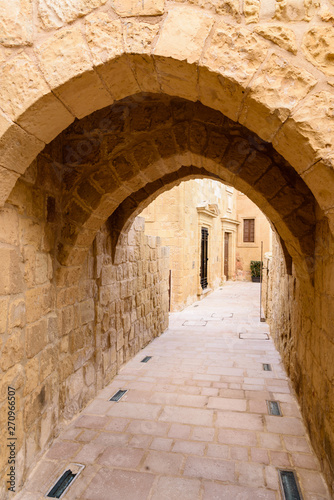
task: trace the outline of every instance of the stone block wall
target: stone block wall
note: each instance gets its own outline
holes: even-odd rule
[[[11,385],[16,391],[16,482],[17,490],[36,460],[49,446],[64,424],[84,408],[100,389],[107,385],[123,364],[142,348],[167,328],[169,299],[168,285],[169,249],[162,247],[159,238],[144,235],[144,219],[137,218],[127,235],[123,236],[116,262],[112,262],[110,227],[106,223],[98,232],[78,276],[69,274],[57,285],[58,268],[55,257],[55,243],[59,225],[58,202],[57,181],[52,170],[43,171],[43,159],[33,165],[15,187],[7,204],[0,212],[0,259],[2,270],[0,278],[0,419],[3,424],[7,422],[7,388]],[[8,466],[8,451],[1,445],[0,454],[0,498],[7,498],[5,476]],[[0,428],[0,443],[5,443],[8,436],[7,424]]]
[[[273,236],[273,257],[265,259],[264,266],[269,271],[264,273],[263,288],[263,306],[275,343],[281,354],[287,371],[291,379],[299,401],[307,428],[314,448],[319,458],[327,480],[334,495],[334,340],[333,332],[334,316],[334,240],[329,229],[327,220],[324,219],[317,224],[316,247],[314,266],[314,288],[307,290],[301,285],[292,267],[292,274],[287,273],[284,255],[277,236]]]

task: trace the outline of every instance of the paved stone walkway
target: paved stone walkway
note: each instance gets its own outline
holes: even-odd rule
[[[72,463],[86,465],[63,498],[89,500],[277,500],[281,498],[278,476],[278,468],[296,470],[304,500],[331,499],[319,470],[319,464],[310,446],[296,401],[278,355],[271,340],[263,340],[269,327],[259,321],[259,285],[250,283],[227,283],[224,287],[180,313],[172,313],[169,330],[138,354],[61,435],[37,466],[27,483],[25,490],[16,495],[15,499],[33,500],[42,499],[56,479]],[[283,416],[268,416],[266,400],[279,400]],[[128,393],[118,402],[110,402],[109,398],[119,389],[127,389]],[[271,363],[272,371],[263,371],[263,363]],[[147,364],[141,363],[145,355],[153,357]]]

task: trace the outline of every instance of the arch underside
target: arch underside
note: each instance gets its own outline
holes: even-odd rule
[[[77,120],[40,154],[37,161],[61,174],[62,192],[61,206],[62,228],[59,235],[57,256],[60,266],[80,266],[99,228],[109,217],[109,226],[112,230],[115,253],[120,236],[126,232],[134,218],[159,194],[186,179],[200,177],[209,177],[231,185],[243,192],[266,214],[283,240],[301,278],[312,281],[314,258],[315,199],[310,190],[294,169],[271,145],[243,126],[220,113],[199,103],[160,94],[149,94],[145,93],[126,98],[83,119]]]

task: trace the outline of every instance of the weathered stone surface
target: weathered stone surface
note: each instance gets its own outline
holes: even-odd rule
[[[152,47],[152,43],[159,32],[160,24],[152,24],[135,20],[128,20],[124,25],[124,34],[125,48],[126,52],[133,53],[137,53],[141,54],[145,53],[150,54]]]
[[[44,147],[44,143],[40,141],[35,137],[27,133],[17,125],[10,122],[2,115],[0,113],[0,166],[16,173],[23,173],[37,155]],[[4,181],[7,186],[13,186],[13,181],[14,177],[7,174],[5,174]],[[10,191],[6,194],[5,187],[0,184],[0,194],[3,189],[3,196],[7,198],[10,192]]]
[[[209,14],[182,7],[175,7],[168,15],[167,19],[164,24],[155,49],[153,54],[168,57],[173,57],[179,60],[187,60],[189,64],[198,61],[203,51],[203,45],[210,32],[213,23],[213,19]]]
[[[151,16],[160,15],[164,13],[164,8],[165,0],[144,0],[139,2],[136,0],[112,0],[112,5],[115,10],[119,15],[123,17],[140,16]]]
[[[286,27],[279,25],[262,25],[255,27],[254,31],[260,35],[276,44],[282,48],[296,54],[297,50],[296,37],[294,32],[290,29]]]
[[[202,59],[202,65],[206,65],[211,71],[217,71],[232,81],[243,85],[247,85],[254,74],[266,57],[268,46],[258,35],[250,32],[246,28],[232,26],[225,23],[219,23],[214,33],[213,37],[209,46],[206,50]]]
[[[23,45],[31,45],[33,38],[33,11],[32,0],[13,0],[9,2],[6,0],[0,0],[0,43],[9,47],[13,47]]]
[[[318,157],[327,156],[333,150],[334,138],[334,123],[333,119],[334,99],[334,95],[328,92],[320,92],[309,97],[297,111],[287,121],[280,130],[274,139],[273,144],[276,150],[282,154],[296,169],[298,172],[302,173],[316,161]],[[308,120],[311,115],[313,120]]]
[[[32,358],[38,353],[46,346],[48,341],[47,330],[47,323],[45,319],[43,319],[30,326],[27,326],[26,330],[26,334],[25,345],[26,355],[28,358]]]
[[[124,97],[138,93],[140,89],[136,80],[133,72],[127,60],[126,61],[124,56],[107,63],[99,68],[98,71],[110,92],[112,97],[116,100],[124,98]]]
[[[21,364],[17,364],[5,372],[7,373],[1,375],[0,382],[0,402],[8,398],[8,387],[12,387],[17,390],[21,387],[24,382],[24,372],[23,368]]]
[[[283,122],[287,119],[291,111],[296,105],[316,84],[316,79],[309,73],[296,67],[291,66],[288,62],[274,54],[273,54],[262,68],[260,73],[250,86],[250,91],[247,95],[239,121],[258,134],[263,140],[270,140]]]
[[[1,230],[0,235],[0,240],[1,242],[16,246],[19,244],[18,223],[18,215],[16,211],[10,208],[4,208],[0,210],[0,226]]]
[[[277,0],[276,3],[276,16],[275,16],[278,20],[290,22],[291,21],[303,21],[301,20],[309,21],[315,13],[317,6],[319,6],[319,2],[312,0]]]
[[[18,293],[22,292],[23,282],[23,278],[20,266],[21,265],[20,258],[18,251],[8,247],[0,247],[0,260],[2,267],[2,271],[0,275],[0,295],[4,295]]]
[[[17,173],[7,169],[0,166],[1,183],[0,184],[0,207],[2,207],[5,203],[18,178],[19,178],[20,174]]]
[[[0,78],[0,107],[14,120],[31,105],[45,94],[51,92],[39,70],[29,57],[25,53],[21,53],[2,67]]]
[[[330,29],[326,26],[323,27],[317,26],[307,32],[304,37],[302,46],[304,54],[308,60],[320,69],[326,74],[330,76],[334,76],[334,30]]]
[[[37,55],[40,62],[45,78],[53,89],[58,87],[70,80],[92,69],[92,65],[89,52],[84,39],[79,29],[73,28],[71,29],[65,29],[58,32],[37,48]]]
[[[253,23],[257,23],[259,19],[260,7],[260,0],[244,0],[244,5],[243,7],[244,11],[244,15],[246,19],[246,23],[248,24]]]
[[[334,158],[329,157],[318,162],[304,173],[302,177],[306,183],[312,190],[316,196],[322,209],[326,211],[327,210],[334,207]]]
[[[17,123],[25,130],[43,142],[48,143],[73,122],[75,118],[62,103],[53,93],[49,93],[33,104],[18,118]]]
[[[176,95],[195,101],[198,99],[197,79],[197,68],[195,64],[190,65],[185,61],[176,61],[170,58],[165,58],[157,57],[155,60],[155,64],[157,72],[158,80],[162,92],[171,95]]]
[[[0,362],[0,366],[1,370],[6,371],[10,368],[16,364],[21,362],[23,357],[23,347],[22,334],[21,330],[13,332],[4,345],[2,351],[2,353]]]
[[[66,1],[58,0],[44,0],[39,3],[39,14],[46,27],[57,27],[56,17],[57,17],[64,23],[68,23],[73,21],[79,17],[83,16],[89,13],[94,9],[106,3],[107,0],[64,0]]]
[[[0,334],[5,333],[7,326],[7,320],[8,306],[8,302],[9,302],[8,298],[4,298],[0,299]]]
[[[106,106],[112,103],[112,98],[105,89],[97,74],[93,70],[90,53],[85,41],[79,29],[74,28],[72,29],[66,29],[58,32],[38,48],[38,55],[44,75],[51,87],[64,102],[73,112],[76,116],[82,117],[96,110]]]
[[[16,299],[11,305],[10,303],[9,316],[9,328],[21,327],[21,328],[25,326],[26,318],[26,314],[25,303],[23,299]]]
[[[121,21],[117,19],[112,19],[105,13],[101,13],[99,14],[93,14],[87,17],[85,31],[86,29],[86,38],[93,57],[93,63],[97,66],[119,56],[124,52],[123,45],[123,27]]]

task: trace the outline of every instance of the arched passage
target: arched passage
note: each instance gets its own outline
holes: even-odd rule
[[[171,4],[167,18],[158,17],[145,24],[145,43],[138,42],[143,30],[143,20],[133,20],[131,29],[113,10],[111,17],[104,11],[34,40],[34,45],[12,55],[2,68],[0,104],[1,202],[5,203],[17,181],[40,152],[39,168],[53,169],[55,181],[61,188],[56,213],[60,219],[59,234],[52,234],[47,223],[48,238],[40,237],[41,243],[54,260],[59,296],[71,300],[69,290],[82,271],[82,264],[99,228],[112,213],[116,241],[138,209],[159,192],[188,177],[209,176],[234,185],[255,201],[273,222],[294,261],[300,282],[298,299],[301,305],[297,312],[286,362],[293,376],[309,426],[320,431],[314,442],[329,477],[333,477],[333,415],[327,410],[333,402],[331,387],[333,378],[330,354],[333,344],[332,328],[324,318],[330,316],[333,295],[331,278],[333,266],[332,240],[334,211],[333,136],[333,92],[320,70],[311,67],[302,55],[292,56],[263,39],[251,28],[226,23],[213,14],[189,6],[185,8]],[[40,285],[43,276],[36,281],[27,276],[27,295],[23,298],[47,315],[42,321],[51,331],[35,330],[38,315],[29,311],[26,350],[31,348],[30,338],[40,338],[44,357],[47,337],[55,338],[53,322],[70,329],[76,322],[72,303],[59,318],[54,319],[54,288]],[[9,281],[7,274],[1,286],[6,296],[26,293],[22,280]],[[38,396],[28,387],[24,401],[26,415],[43,397],[43,388]],[[71,378],[81,361],[80,356],[60,368],[61,376]],[[29,214],[44,213],[46,207],[29,192]],[[9,260],[8,274],[30,258],[23,252],[18,260],[14,251]],[[147,93],[160,95],[146,117],[140,107],[148,98]],[[14,372],[18,381],[29,378],[19,361],[9,372],[8,381]],[[117,118],[117,103],[123,99],[118,112],[135,113],[133,122]],[[168,112],[175,98],[180,104],[181,116]],[[18,239],[9,230],[6,243],[17,246]],[[51,219],[55,202],[51,194],[47,212]],[[13,212],[28,210],[25,198]],[[21,228],[21,233],[34,225],[31,221]],[[91,296],[88,305],[93,316],[94,309]],[[85,122],[92,128],[86,137]],[[4,210],[13,210],[10,199]],[[58,342],[65,351],[67,343],[62,340]],[[323,317],[314,312],[318,305]],[[34,247],[33,237],[27,246]],[[106,110],[93,116],[97,109]],[[39,254],[36,259],[39,265],[42,258]],[[111,139],[105,131],[112,130]],[[92,127],[96,115],[98,122]]]
[[[91,118],[77,122],[64,133],[59,140],[61,144],[65,184],[70,182],[70,187],[63,192],[62,206],[63,222],[58,248],[58,261],[63,266],[79,266],[101,225],[111,213],[115,244],[125,225],[130,226],[133,219],[155,196],[186,178],[200,176],[211,177],[233,185],[247,194],[271,220],[287,247],[294,260],[300,277],[312,282],[314,267],[315,200],[309,189],[295,171],[270,145],[242,126],[205,106],[185,100],[158,95],[144,94],[125,100],[94,114]]]

